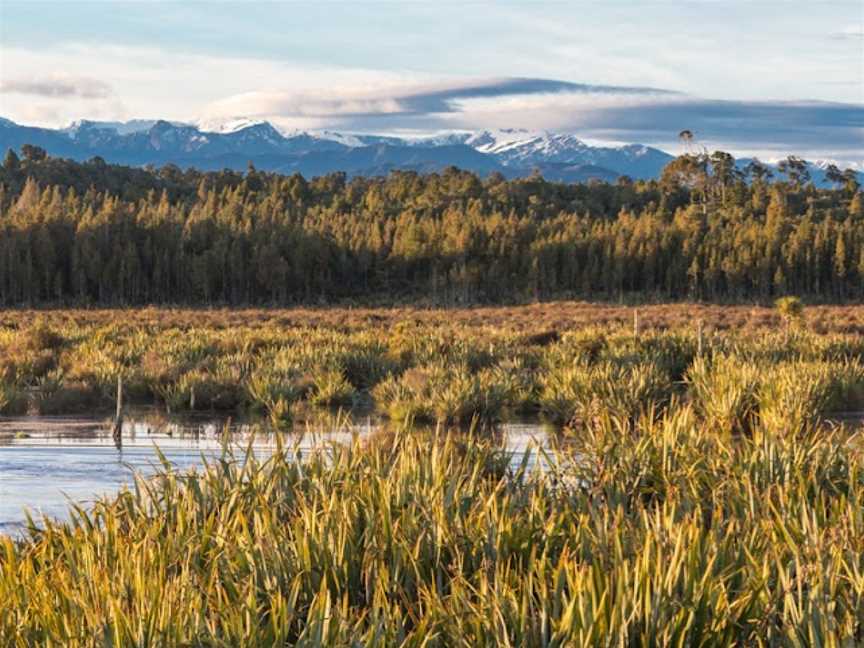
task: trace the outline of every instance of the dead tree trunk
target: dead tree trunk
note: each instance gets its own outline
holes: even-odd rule
[[[118,375],[117,383],[116,406],[116,411],[114,421],[112,427],[112,435],[115,445],[118,449],[122,447],[122,435],[123,413],[123,393],[122,376]]]

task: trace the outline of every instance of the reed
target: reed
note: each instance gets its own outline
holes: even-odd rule
[[[142,326],[118,315],[114,320],[85,325],[47,318],[27,329],[0,329],[0,382],[4,394],[2,411],[11,414],[27,411],[60,414],[112,408],[116,375],[122,375],[129,404],[161,404],[174,412],[194,410],[239,412],[259,409],[281,421],[301,400],[320,407],[343,407],[357,403],[377,403],[382,413],[397,419],[468,421],[475,417],[493,421],[511,412],[541,412],[549,419],[578,429],[604,410],[633,417],[651,408],[659,412],[675,395],[691,401],[708,424],[731,433],[746,433],[756,415],[785,410],[784,399],[795,398],[803,416],[822,418],[824,409],[854,409],[864,403],[864,388],[853,367],[864,359],[864,344],[857,335],[821,335],[801,329],[788,338],[782,332],[714,331],[701,339],[696,329],[652,330],[644,323],[636,339],[626,324],[529,335],[503,326],[426,325],[420,321],[402,321],[388,330],[287,326],[274,322],[229,328],[214,325]],[[817,394],[803,394],[810,386],[827,396],[824,406]],[[838,373],[838,377],[822,381],[820,372]]]
[[[68,525],[42,520],[22,540],[0,539],[0,637],[5,645],[105,646],[276,645],[526,646],[671,645],[853,646],[864,640],[864,474],[861,454],[838,431],[793,435],[761,434],[732,443],[702,424],[693,406],[683,405],[658,416],[602,417],[568,448],[546,453],[546,471],[513,464],[493,444],[476,435],[432,437],[405,431],[385,440],[324,448],[299,461],[289,446],[262,463],[252,455],[227,455],[198,474],[178,474],[166,466],[156,476],[89,509],[76,508]]]
[[[607,414],[622,417],[634,417],[648,410],[661,409],[672,396],[673,386],[668,374],[656,363],[617,364],[607,361],[592,365],[579,364],[550,371],[541,379],[542,386],[540,400],[541,411],[552,421],[574,428],[582,428],[593,425],[599,418]]]
[[[125,321],[65,322],[47,319],[32,330],[0,329],[0,411],[63,409],[88,400],[93,408],[110,399],[119,374],[132,399],[163,402],[173,409],[260,409],[275,428],[283,427],[310,405],[325,407],[368,401],[391,420],[395,433],[298,456],[289,442],[268,460],[230,451],[198,473],[176,473],[166,463],[155,477],[86,508],[75,506],[69,523],[34,520],[22,539],[0,538],[0,646],[100,646],[821,646],[842,648],[864,644],[864,461],[859,433],[830,421],[835,413],[864,407],[864,343],[855,335],[729,330],[653,330],[648,307],[641,309],[638,339],[624,318],[620,325],[540,332],[474,322],[426,322],[417,314],[390,327],[290,326],[270,319],[217,327],[207,315],[162,326]],[[494,423],[514,412],[536,412],[567,427],[551,447],[515,463],[495,444]],[[439,422],[434,434],[422,422]]]

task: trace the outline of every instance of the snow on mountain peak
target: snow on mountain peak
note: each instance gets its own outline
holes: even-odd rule
[[[492,131],[488,130],[473,134],[465,139],[465,143],[481,152],[504,158],[506,164],[512,164],[544,162],[569,162],[574,160],[574,156],[579,157],[588,148],[577,136],[567,133],[554,133],[546,131],[532,131],[520,129],[503,129]]]
[[[824,172],[829,166],[834,165],[841,169],[850,168],[858,172],[864,171],[864,161],[854,161],[844,162],[833,159],[817,159],[810,164]]]
[[[243,117],[234,117],[230,118],[204,118],[194,121],[193,125],[203,132],[222,134],[229,134],[255,126],[264,124],[271,125],[266,120]]]
[[[71,137],[75,138],[81,132],[87,130],[106,131],[113,132],[119,135],[126,135],[148,131],[162,120],[138,119],[123,121],[98,121],[82,119],[74,121],[67,127],[61,130]],[[177,127],[185,126],[187,125],[180,122],[165,122]]]
[[[309,133],[309,135],[321,139],[336,142],[350,148],[358,148],[366,145],[366,144],[362,137],[351,133],[343,133],[327,130],[323,130]]]

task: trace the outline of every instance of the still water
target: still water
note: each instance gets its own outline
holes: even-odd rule
[[[42,515],[61,520],[68,519],[69,505],[73,502],[86,506],[99,497],[117,492],[122,486],[132,484],[135,474],[151,475],[159,464],[157,448],[177,470],[198,469],[204,460],[221,457],[226,446],[241,455],[249,446],[262,459],[276,450],[273,434],[261,434],[259,427],[220,420],[174,422],[147,417],[125,421],[121,448],[116,447],[104,420],[40,417],[33,418],[0,420],[0,534],[18,534],[26,523],[26,511],[30,512],[37,524]],[[283,444],[304,452],[329,443],[349,443],[355,435],[362,438],[386,431],[379,422],[340,418],[296,427],[293,432],[283,436]],[[512,463],[519,464],[527,452],[529,463],[536,461],[536,449],[548,445],[548,430],[538,423],[504,423],[498,429],[494,437],[510,455]]]

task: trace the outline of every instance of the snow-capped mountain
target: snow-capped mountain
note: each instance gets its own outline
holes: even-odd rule
[[[573,134],[515,129],[502,129],[440,135],[425,141],[432,143],[461,143],[494,157],[505,166],[517,168],[531,168],[546,164],[590,165],[616,171],[620,174],[640,178],[656,177],[673,156],[657,149],[637,144],[615,147],[601,147],[588,145]]]
[[[379,157],[375,168],[439,168],[450,164],[481,172],[499,171],[513,177],[539,170],[553,176],[582,177],[588,168],[594,177],[613,178],[623,174],[639,177],[654,177],[672,157],[659,150],[637,145],[613,148],[590,146],[572,134],[514,129],[487,130],[476,132],[450,132],[433,136],[412,138],[321,130],[303,131],[281,129],[263,120],[243,117],[226,119],[201,119],[192,124],[159,120],[137,120],[122,122],[79,121],[62,130],[73,142],[106,159],[127,163],[174,163],[212,168],[221,164],[233,168],[244,168],[251,159],[264,169],[289,168],[318,172],[341,170],[360,173],[351,162]],[[327,153],[332,159],[318,157],[306,161],[284,160],[281,156],[301,155]],[[372,150],[349,154],[350,149],[378,148],[378,154]],[[389,161],[381,161],[382,150]],[[425,156],[425,161],[418,161],[418,156]]]
[[[829,166],[833,165],[843,169],[850,168],[859,173],[864,172],[864,161],[846,163],[831,159],[824,159],[822,160],[816,160],[811,163],[812,166],[821,171],[825,171]],[[777,161],[771,161],[776,164]]]
[[[204,118],[197,120],[194,124],[201,132],[227,135],[255,127],[259,128],[268,127],[286,139],[293,140],[300,138],[309,138],[334,142],[350,148],[354,148],[382,143],[399,145],[405,143],[399,138],[380,135],[345,133],[324,129],[307,131],[281,128],[264,120],[245,117],[234,117],[229,119],[217,118]]]
[[[192,124],[201,131],[209,133],[229,134],[249,127],[261,124],[270,124],[264,120],[245,117],[234,117],[229,119],[219,118],[202,118],[197,120]]]
[[[135,120],[124,122],[79,121],[59,130],[23,126],[0,117],[0,152],[29,143],[44,148],[52,155],[82,160],[98,156],[110,162],[133,165],[168,164],[212,170],[225,169],[245,170],[250,161],[259,169],[315,176],[341,170],[351,175],[376,175],[395,169],[435,171],[451,165],[485,175],[496,171],[508,177],[523,177],[539,171],[546,179],[568,182],[595,180],[612,181],[624,174],[635,179],[655,178],[673,157],[658,149],[637,144],[617,146],[592,146],[572,134],[514,129],[448,132],[426,137],[410,138],[319,130],[310,131],[282,130],[265,121],[240,117],[226,120],[201,120],[193,124],[160,120]],[[818,183],[824,182],[824,169],[829,162],[814,164],[813,178]]]
[[[82,132],[95,130],[112,131],[120,135],[127,135],[138,132],[147,131],[153,127],[159,120],[136,119],[123,122],[119,121],[104,121],[78,120],[74,121],[67,127],[59,130],[68,134],[74,139]],[[181,122],[168,122],[175,126],[187,126],[189,125]]]
[[[354,133],[343,133],[324,129],[309,131],[310,136],[339,143],[350,148],[356,148],[381,144],[385,144],[393,146],[402,146],[407,145],[406,140],[398,137],[383,135],[377,135]]]
[[[328,151],[344,149],[343,145],[299,131],[286,134],[281,132],[266,121],[240,120],[208,125],[218,130],[205,130],[196,125],[162,120],[137,120],[129,122],[100,122],[83,120],[58,131],[47,129],[35,129],[44,133],[53,133],[65,136],[67,142],[75,147],[74,153],[64,155],[78,159],[86,159],[97,155],[109,161],[135,165],[175,163],[181,166],[199,166],[203,168],[230,168],[245,169],[248,162],[267,157],[261,168],[274,168],[273,158],[298,155],[318,150]],[[0,145],[21,146],[10,140],[8,145],[0,133]],[[46,147],[51,154],[55,147]]]

